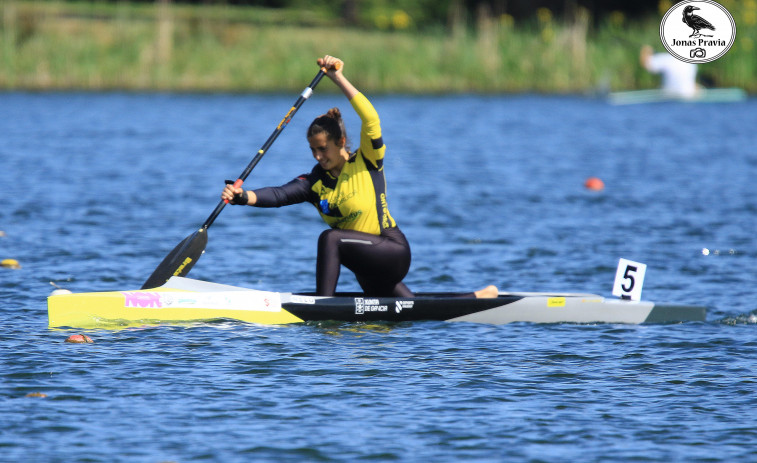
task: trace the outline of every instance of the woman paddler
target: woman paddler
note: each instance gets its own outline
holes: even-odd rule
[[[327,76],[341,89],[362,121],[359,148],[353,152],[349,150],[345,126],[339,108],[332,108],[327,113],[315,118],[308,128],[306,135],[313,157],[318,162],[310,172],[299,176],[285,185],[246,191],[228,184],[220,197],[232,204],[262,207],[277,207],[306,202],[313,204],[330,227],[319,236],[316,269],[316,294],[323,296],[334,296],[342,264],[352,271],[366,296],[413,297],[412,293],[402,281],[409,271],[411,255],[409,243],[389,212],[383,163],[386,149],[382,137],[379,116],[369,100],[352,85],[343,74],[344,64],[341,59],[327,55],[317,60],[318,65],[327,70]],[[476,297],[496,297],[497,289],[491,286],[475,293]]]

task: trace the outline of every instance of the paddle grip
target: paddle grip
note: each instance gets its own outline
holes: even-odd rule
[[[240,188],[243,184],[244,182],[245,181],[241,179],[237,179],[237,180],[232,183],[233,182],[231,180],[227,180],[225,181],[227,185],[230,184],[234,184],[232,185],[236,188]],[[225,204],[229,204],[230,202],[229,200],[225,199],[223,200]]]
[[[335,63],[332,69],[339,70],[341,69],[341,64],[339,63]],[[324,66],[322,66],[321,69],[322,72],[326,73],[331,69],[329,69]]]

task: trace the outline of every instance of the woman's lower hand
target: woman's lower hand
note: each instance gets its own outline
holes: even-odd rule
[[[224,189],[221,195],[221,199],[229,203],[237,205],[246,205],[248,202],[248,196],[246,192],[240,187],[236,187],[232,184],[227,184]]]

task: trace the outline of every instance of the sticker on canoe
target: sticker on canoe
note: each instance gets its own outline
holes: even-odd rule
[[[403,309],[412,309],[414,306],[414,301],[410,301],[398,300],[395,305],[395,312],[399,314],[400,313],[401,313]]]
[[[547,307],[565,307],[566,303],[566,301],[565,297],[549,297],[547,301]]]
[[[122,293],[125,298],[125,308],[153,308],[157,309],[170,308],[233,310],[278,312],[282,310],[279,293],[256,291],[228,291],[203,293],[183,292],[165,292],[131,291]]]
[[[359,314],[358,315],[370,312],[388,312],[388,306],[381,304],[379,299],[363,298],[354,298],[355,304],[355,314]]]
[[[293,295],[292,295],[290,299],[291,303],[308,304],[315,304],[315,298],[311,296]]]

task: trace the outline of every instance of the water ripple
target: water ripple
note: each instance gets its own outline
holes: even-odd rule
[[[382,114],[392,212],[413,245],[413,263],[407,283],[417,290],[469,290],[493,283],[506,290],[591,292],[609,297],[618,257],[648,263],[644,299],[709,305],[708,322],[634,326],[585,324],[488,326],[434,322],[361,324],[323,322],[277,327],[228,322],[85,331],[96,343],[79,345],[62,342],[78,330],[47,330],[45,298],[55,283],[77,292],[137,288],[171,248],[199,225],[217,203],[221,180],[237,175],[291,97],[243,95],[40,94],[5,93],[0,102],[20,117],[0,119],[3,147],[0,257],[20,260],[21,270],[0,269],[0,304],[6,319],[0,331],[0,392],[4,421],[0,441],[3,460],[56,462],[267,461],[751,461],[757,424],[748,411],[757,406],[757,343],[754,339],[757,311],[751,287],[755,267],[753,182],[755,102],[718,106],[704,125],[688,104],[621,108],[582,98],[541,96],[420,98],[385,96],[372,99]],[[192,272],[194,278],[275,291],[312,290],[319,219],[308,205],[271,210],[227,208],[212,227],[207,252]],[[343,101],[331,95],[314,95],[247,182],[252,186],[282,183],[313,166],[302,135],[310,118]],[[607,186],[601,193],[584,190],[583,180],[599,175]],[[696,127],[700,147],[681,134],[681,126]],[[356,291],[355,279],[344,271],[339,287]],[[468,123],[486,106],[487,124]],[[40,207],[38,199],[55,190],[57,200]],[[45,182],[18,183],[46,171]],[[358,127],[354,116],[344,112],[349,127]]]

